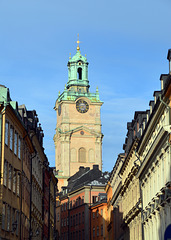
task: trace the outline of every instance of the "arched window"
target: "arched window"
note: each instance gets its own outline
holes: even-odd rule
[[[77,72],[78,74],[78,79],[80,79],[81,81],[82,77],[82,68],[78,68]]]
[[[79,151],[79,162],[85,163],[86,161],[86,152],[85,148],[80,148]]]
[[[76,162],[77,160],[77,158],[76,149],[72,148],[74,149],[71,149],[71,162]]]

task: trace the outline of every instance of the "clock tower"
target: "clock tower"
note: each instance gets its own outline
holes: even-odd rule
[[[99,96],[98,88],[96,89],[96,93],[91,93],[89,90],[90,87],[88,77],[88,63],[86,57],[82,56],[80,51],[79,42],[77,40],[77,52],[72,58],[70,57],[67,65],[68,67],[68,81],[62,94],[59,93],[54,109],[56,110],[57,116],[56,132],[54,136],[55,150],[55,165],[57,173],[59,188],[67,185],[67,179],[78,171],[80,166],[88,167],[92,168],[94,164],[99,165],[99,169],[102,170],[102,141],[103,135],[101,132],[101,128],[100,109],[103,103],[100,101]]]

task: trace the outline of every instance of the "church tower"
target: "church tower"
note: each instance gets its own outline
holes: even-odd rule
[[[81,55],[78,39],[77,53],[72,58],[70,57],[67,65],[68,67],[68,81],[62,94],[59,93],[54,109],[56,110],[57,116],[56,132],[54,136],[55,150],[55,162],[57,173],[59,187],[67,185],[67,179],[78,171],[80,166],[88,167],[92,168],[94,164],[99,165],[99,169],[102,170],[102,141],[103,135],[101,132],[101,128],[100,109],[103,103],[100,101],[99,96],[98,88],[96,89],[96,93],[90,93],[89,89],[90,87],[88,77],[88,63],[86,57]]]

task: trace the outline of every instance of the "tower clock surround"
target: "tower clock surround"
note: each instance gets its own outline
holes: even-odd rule
[[[59,186],[63,186],[67,185],[67,179],[78,171],[80,166],[93,168],[93,164],[99,165],[99,169],[102,170],[102,143],[103,135],[101,131],[101,127],[100,110],[103,103],[99,98],[98,87],[95,93],[91,93],[89,90],[90,87],[88,77],[88,65],[87,58],[82,55],[78,46],[77,47],[77,52],[72,58],[70,57],[67,65],[68,67],[68,81],[62,93],[58,95],[54,109],[56,110],[57,116],[56,132],[54,136],[55,152],[55,163]]]

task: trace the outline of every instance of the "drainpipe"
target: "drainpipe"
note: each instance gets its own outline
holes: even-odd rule
[[[33,145],[34,151],[35,152],[34,156],[31,156],[31,160],[30,173],[30,210],[29,208],[30,212],[29,210],[30,220],[29,235],[29,240],[31,240],[33,235],[32,230],[31,222],[32,218],[32,161],[35,156],[36,158],[37,153],[34,147],[34,145],[32,141],[33,137],[37,134],[35,132],[31,137],[31,141]]]
[[[49,203],[48,216],[48,239],[50,239],[50,209],[51,205],[50,198],[50,194],[51,184],[52,176],[50,176],[49,183],[49,200],[48,198]],[[50,172],[49,171],[49,173],[50,173]]]
[[[32,232],[31,219],[32,221],[32,160],[35,156],[36,158],[36,152],[35,150],[35,155],[33,156],[31,156],[31,160],[30,173],[30,210],[29,208],[30,212],[29,210],[30,217],[30,221],[29,234],[29,240],[33,239],[32,238],[33,233]]]
[[[2,176],[1,177],[2,162],[2,114],[0,111],[0,182],[1,182]],[[0,210],[2,214],[2,198],[0,204]],[[2,196],[2,184],[1,184],[0,189],[0,196]],[[1,222],[0,222],[1,225],[3,223]]]
[[[91,193],[92,185],[90,185],[90,208],[89,206],[90,212],[90,240],[91,240]]]

